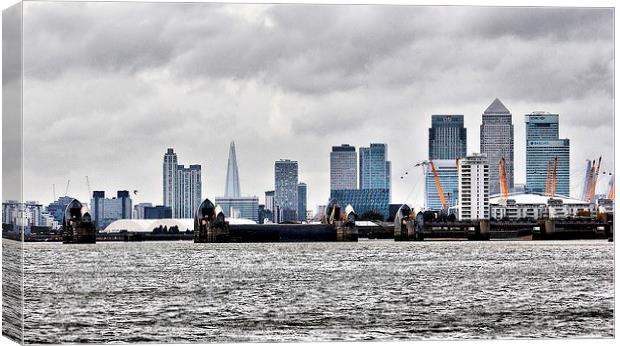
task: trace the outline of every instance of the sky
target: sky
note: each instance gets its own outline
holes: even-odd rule
[[[24,4],[24,198],[50,203],[54,183],[57,196],[63,194],[70,179],[69,196],[88,199],[87,175],[91,190],[104,190],[111,196],[118,190],[138,190],[133,202],[162,204],[162,159],[167,147],[174,148],[180,164],[202,164],[203,197],[213,198],[224,193],[229,141],[235,140],[242,195],[257,195],[262,203],[265,191],[274,188],[274,161],[283,158],[299,160],[299,180],[308,183],[308,209],[327,202],[329,195],[329,154],[331,146],[346,143],[359,147],[375,143],[388,143],[388,157],[392,162],[392,202],[419,205],[423,202],[422,171],[412,165],[428,158],[428,131],[432,114],[464,114],[468,134],[467,153],[478,152],[481,114],[497,96],[512,113],[515,132],[515,183],[525,183],[525,146],[524,115],[533,111],[560,113],[560,137],[571,139],[571,193],[578,196],[585,171],[585,160],[603,156],[602,171],[613,170],[614,70],[613,9],[383,6],[197,4],[170,3],[73,3],[29,2]]]

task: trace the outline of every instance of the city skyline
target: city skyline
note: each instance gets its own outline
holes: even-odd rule
[[[24,56],[39,58],[25,62],[30,68],[24,71],[24,97],[32,101],[24,105],[24,122],[36,117],[38,122],[24,132],[24,150],[29,154],[24,164],[24,198],[47,204],[52,200],[52,183],[59,197],[70,179],[69,195],[85,200],[91,199],[83,176],[89,176],[93,190],[138,190],[133,203],[161,201],[161,152],[170,147],[182,154],[182,161],[201,164],[204,184],[201,198],[219,196],[225,187],[228,142],[235,140],[243,170],[239,172],[245,194],[261,196],[273,187],[273,162],[282,157],[300,161],[300,175],[308,185],[308,208],[326,203],[329,193],[329,153],[332,146],[343,144],[386,143],[390,147],[392,201],[423,205],[424,193],[408,195],[414,183],[412,163],[428,158],[426,143],[431,114],[463,114],[468,138],[467,156],[479,150],[481,114],[496,97],[509,107],[514,125],[515,183],[525,183],[525,115],[538,110],[561,114],[560,137],[571,139],[571,194],[579,195],[586,159],[603,158],[602,170],[613,168],[613,128],[605,125],[613,122],[613,33],[610,29],[614,12],[603,9],[453,8],[447,7],[379,6],[368,12],[365,7],[239,5],[244,11],[230,11],[231,5],[210,4],[190,5],[115,4],[25,3],[30,20],[25,26]],[[129,35],[132,40],[146,42],[152,49],[146,51],[127,46],[112,50],[117,34]],[[61,154],[77,148],[89,155],[80,155],[71,167],[61,164]],[[152,21],[138,28],[126,15],[135,12],[147,13]],[[77,10],[83,19],[60,31],[56,20],[73,17]],[[60,51],[45,43],[48,35],[69,43]],[[69,119],[89,119],[72,125],[80,134],[67,141]],[[113,28],[103,24],[106,17],[117,16],[119,25]],[[433,22],[458,16],[459,20],[437,27]],[[213,30],[208,37],[200,35],[212,25],[231,30]],[[386,30],[384,23],[390,23],[400,31]],[[365,18],[363,26],[354,26],[360,16]],[[408,179],[399,179],[406,170]],[[567,25],[578,20],[579,26]]]

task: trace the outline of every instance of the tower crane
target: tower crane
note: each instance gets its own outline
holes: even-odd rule
[[[442,210],[446,210],[448,207],[447,203],[439,177],[437,170],[433,162],[431,161],[423,161],[418,163],[413,167],[422,166],[430,166],[433,176],[436,188],[442,205]]]
[[[553,161],[553,170],[551,184],[551,196],[555,196],[556,194],[557,174],[557,157],[555,157]]]
[[[548,161],[548,165],[547,172],[545,190],[545,195],[549,196],[551,193],[551,161]]]
[[[70,180],[68,180],[67,183],[65,192],[65,196],[68,196],[68,192],[70,184]]]
[[[614,187],[615,185],[614,180],[614,176],[612,175],[609,185],[608,199],[612,200],[613,202],[614,198]]]
[[[507,181],[507,177],[505,163],[505,159],[502,157],[499,162],[499,167],[500,185],[500,189],[502,197],[502,198],[507,199],[508,197],[509,191]]]

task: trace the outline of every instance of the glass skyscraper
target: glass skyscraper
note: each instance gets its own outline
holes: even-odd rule
[[[514,188],[514,130],[512,122],[512,116],[510,112],[499,99],[496,98],[482,115],[482,123],[480,127],[480,147],[481,153],[486,154],[488,161],[490,178],[489,182],[490,194],[495,195],[500,193],[499,163],[503,157],[505,161],[507,183],[510,191]]]
[[[390,189],[391,179],[390,180],[391,170],[391,162],[387,160],[387,144],[379,143],[371,143],[369,147],[359,147],[359,176],[360,178],[359,189]]]
[[[570,143],[569,139],[559,139],[559,115],[545,112],[536,112],[526,115],[526,187],[528,191],[539,193],[544,193],[546,188],[547,171],[549,162],[553,165],[553,161],[557,158],[556,185],[556,195],[570,196]]]
[[[296,161],[285,159],[275,161],[275,190],[274,194],[275,222],[292,221],[297,221],[298,195],[298,162]]]
[[[432,161],[438,174],[440,183],[446,199],[447,207],[453,206],[458,203],[458,185],[457,160],[465,156],[466,152],[466,129],[464,126],[464,115],[432,115],[431,124],[431,128],[429,128],[429,161]],[[425,206],[431,209],[438,210],[442,209],[441,199],[440,199],[431,167],[428,164],[425,168]]]
[[[297,187],[298,195],[298,206],[297,211],[298,217],[298,221],[306,221],[307,199],[307,187],[306,183],[300,182]]]
[[[347,144],[343,144],[339,146],[333,146],[330,155],[330,190],[347,189],[357,189],[357,155],[355,147]]]
[[[438,160],[457,159],[465,156],[467,147],[467,134],[464,125],[464,115],[432,115],[432,125],[429,131],[429,160]]]

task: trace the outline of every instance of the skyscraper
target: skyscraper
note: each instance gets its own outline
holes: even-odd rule
[[[235,144],[233,140],[230,144],[228,162],[226,179],[225,192],[224,197],[241,197],[238,169],[236,156]]]
[[[545,112],[534,112],[530,114],[526,114],[526,187],[528,191],[540,193],[545,193],[548,164],[557,158],[556,183],[556,194],[566,196],[570,196],[570,143],[569,139],[559,139],[559,115]]]
[[[433,160],[442,159],[442,160],[463,158],[466,154],[467,144],[467,133],[464,124],[464,115],[432,115],[432,125],[429,131],[429,160]]]
[[[286,159],[275,161],[275,190],[274,197],[275,209],[274,213],[276,222],[289,221],[297,221],[298,196],[297,192],[298,178],[298,162]]]
[[[176,218],[194,218],[193,214],[201,202],[202,194],[201,165],[191,165],[187,168],[183,165],[178,165],[177,156],[172,148],[168,148],[163,161],[163,205],[171,208],[173,217]]]
[[[173,208],[173,217],[178,218],[194,218],[194,213],[201,203],[201,192],[202,188],[201,181],[201,165],[191,165],[187,168],[183,165],[179,165],[177,168],[177,179],[175,199],[176,203],[175,208]]]
[[[175,203],[176,203],[175,198],[176,178],[177,168],[177,156],[172,148],[168,148],[163,158],[163,205],[168,206],[174,209]]]
[[[355,147],[347,144],[343,144],[339,146],[333,146],[330,155],[330,190],[349,189],[357,189],[357,155]]]
[[[484,154],[480,155],[475,155],[466,157],[460,160],[458,171],[458,184],[459,194],[461,197],[459,209],[459,220],[484,220],[489,219],[490,214],[489,193],[489,167],[487,158]]]
[[[391,162],[387,161],[387,144],[379,143],[371,143],[369,147],[359,147],[359,173],[360,189],[390,189]]]
[[[506,176],[509,190],[514,189],[514,132],[511,113],[497,97],[482,115],[482,123],[480,127],[480,147],[481,153],[486,154],[489,164],[489,169],[490,179],[489,181],[490,195],[500,194],[499,161],[504,157],[506,170]]]
[[[307,199],[307,187],[306,183],[302,182],[301,182],[297,185],[298,203],[297,211],[298,217],[298,221],[306,221]]]
[[[466,156],[466,129],[464,126],[464,119],[463,115],[432,115],[431,120],[431,128],[429,128],[429,161],[432,161],[437,172],[446,199],[447,207],[454,206],[458,200],[458,186],[457,167],[456,160]],[[437,210],[443,208],[436,185],[433,173],[430,166],[425,167],[425,201],[426,207]]]

